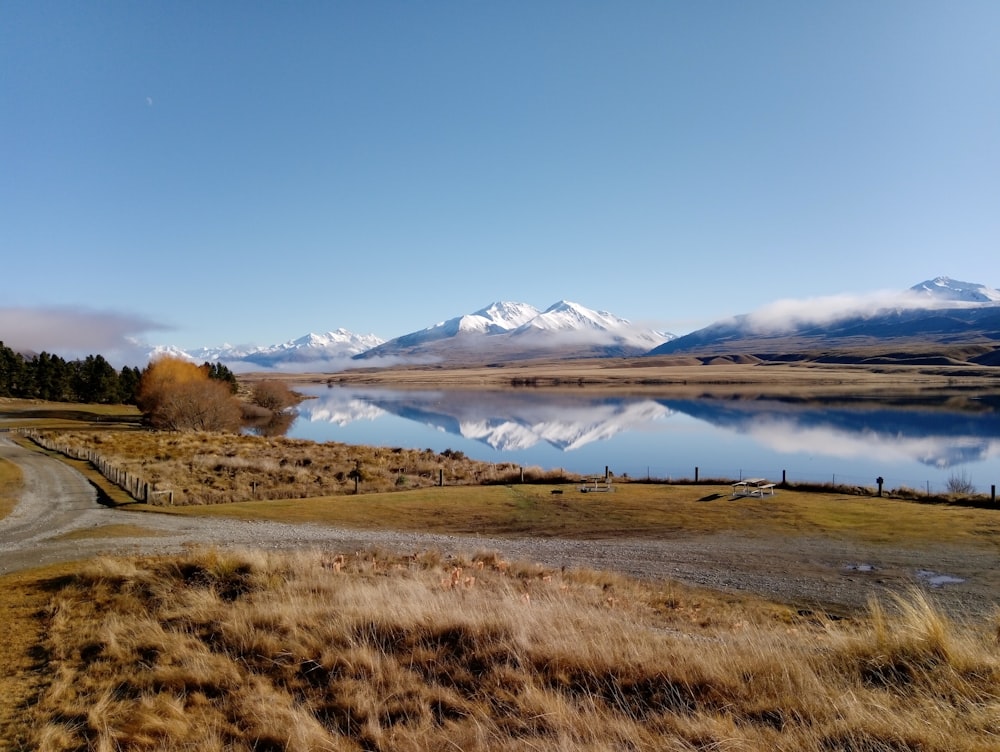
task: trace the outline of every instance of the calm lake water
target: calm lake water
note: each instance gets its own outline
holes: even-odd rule
[[[618,476],[665,478],[693,477],[697,466],[701,477],[736,479],[751,476],[780,480],[784,470],[789,481],[819,481],[873,486],[880,475],[889,489],[905,486],[931,492],[943,492],[950,477],[962,477],[984,492],[1000,480],[1000,407],[982,402],[982,410],[957,412],[928,407],[827,407],[768,400],[636,398],[551,393],[545,390],[503,391],[419,391],[298,385],[295,389],[308,395],[287,435],[294,438],[408,448],[461,451],[471,458],[589,474],[603,473],[605,466]]]

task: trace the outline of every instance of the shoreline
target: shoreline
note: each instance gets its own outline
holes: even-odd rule
[[[758,363],[693,364],[671,360],[638,363],[633,359],[602,359],[466,365],[416,365],[381,368],[363,368],[332,372],[277,373],[255,372],[240,374],[238,378],[250,383],[273,378],[290,384],[326,384],[330,386],[374,386],[400,389],[509,390],[539,389],[570,392],[589,390],[618,394],[743,398],[780,397],[806,399],[814,398],[875,399],[888,396],[921,398],[1000,396],[1000,373],[995,368],[947,366],[889,366],[801,363]]]

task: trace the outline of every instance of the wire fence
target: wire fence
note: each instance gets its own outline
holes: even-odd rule
[[[76,460],[86,461],[110,482],[120,488],[137,501],[152,504],[173,504],[173,492],[169,490],[159,490],[152,484],[117,464],[95,450],[74,447],[59,441],[54,437],[45,435],[35,430],[19,428],[12,430],[24,436],[48,451],[54,451]]]
[[[687,467],[664,465],[646,465],[644,476],[641,472],[621,473],[620,476],[640,480],[671,482],[699,482],[713,480],[729,483],[747,478],[763,478],[776,483],[795,485],[828,485],[832,487],[852,487],[877,492],[880,483],[887,492],[934,497],[946,496],[960,489],[971,495],[988,495],[995,500],[996,484],[975,484],[959,469],[943,480],[939,475],[935,478],[896,477],[887,473],[886,477],[834,471],[824,472],[813,469],[802,471],[794,467],[709,463]],[[153,504],[173,504],[173,491],[159,488],[91,449],[80,449],[62,444],[50,436],[46,436],[33,429],[19,428],[0,428],[0,432],[16,432],[26,436],[40,446],[89,463],[109,481],[122,489],[137,501]]]
[[[728,482],[737,481],[747,478],[765,478],[771,481],[795,485],[827,485],[835,487],[854,487],[876,491],[881,478],[885,491],[901,491],[929,496],[943,496],[960,489],[973,494],[995,494],[996,483],[973,483],[966,472],[957,469],[944,478],[937,472],[934,478],[900,477],[888,472],[882,475],[832,471],[825,472],[813,469],[803,471],[794,467],[754,465],[709,464],[690,467],[659,465],[646,465],[644,476],[634,473],[627,474],[632,477],[646,480],[681,481],[694,481],[717,480]]]

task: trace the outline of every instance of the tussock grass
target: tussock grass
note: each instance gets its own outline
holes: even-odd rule
[[[19,468],[9,461],[0,459],[0,519],[6,517],[16,505],[23,482],[23,476]]]
[[[553,571],[528,563],[510,563],[489,550],[450,559],[434,551],[399,557],[377,552],[276,552],[196,550],[179,557],[104,559],[86,566],[57,589],[41,616],[46,636],[44,673],[52,678],[36,702],[25,707],[33,749],[60,750],[623,750],[919,750],[923,752],[996,749],[1000,736],[1000,656],[992,631],[947,621],[916,591],[885,605],[873,604],[870,618],[832,623],[754,600],[733,600],[669,583],[654,585],[599,571]]]
[[[459,453],[327,443],[288,439],[211,433],[139,432],[109,431],[105,432],[59,432],[56,440],[73,448],[95,450],[122,469],[147,481],[157,490],[172,490],[174,505],[216,504],[257,499],[287,499],[352,494],[356,492],[355,474],[359,474],[357,489],[363,493],[433,487],[441,480],[449,484],[501,482],[520,475],[516,465],[472,461]]]

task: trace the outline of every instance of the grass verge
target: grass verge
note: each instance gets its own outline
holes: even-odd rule
[[[35,633],[45,634],[32,671],[46,678],[27,702],[18,703],[8,728],[21,733],[27,748],[53,750],[441,750],[733,750],[987,752],[1000,740],[1000,666],[994,633],[948,621],[918,592],[887,604],[873,604],[870,617],[838,622],[802,618],[787,609],[746,598],[736,600],[667,583],[651,584],[593,571],[549,571],[539,566],[502,561],[490,551],[447,560],[433,551],[400,557],[366,554],[195,551],[177,557],[102,559],[61,580],[46,580],[47,604],[35,614]]]
[[[23,476],[19,468],[11,462],[0,459],[0,519],[6,517],[16,505],[23,482]]]
[[[1000,510],[984,510],[844,495],[780,490],[774,497],[731,499],[729,486],[632,484],[622,483],[614,493],[580,493],[576,485],[459,486],[384,493],[169,508],[137,505],[133,508],[193,516],[215,516],[254,520],[309,522],[349,527],[446,533],[599,539],[622,537],[662,538],[729,532],[751,537],[759,535],[814,535],[873,543],[953,543],[1000,552]]]

